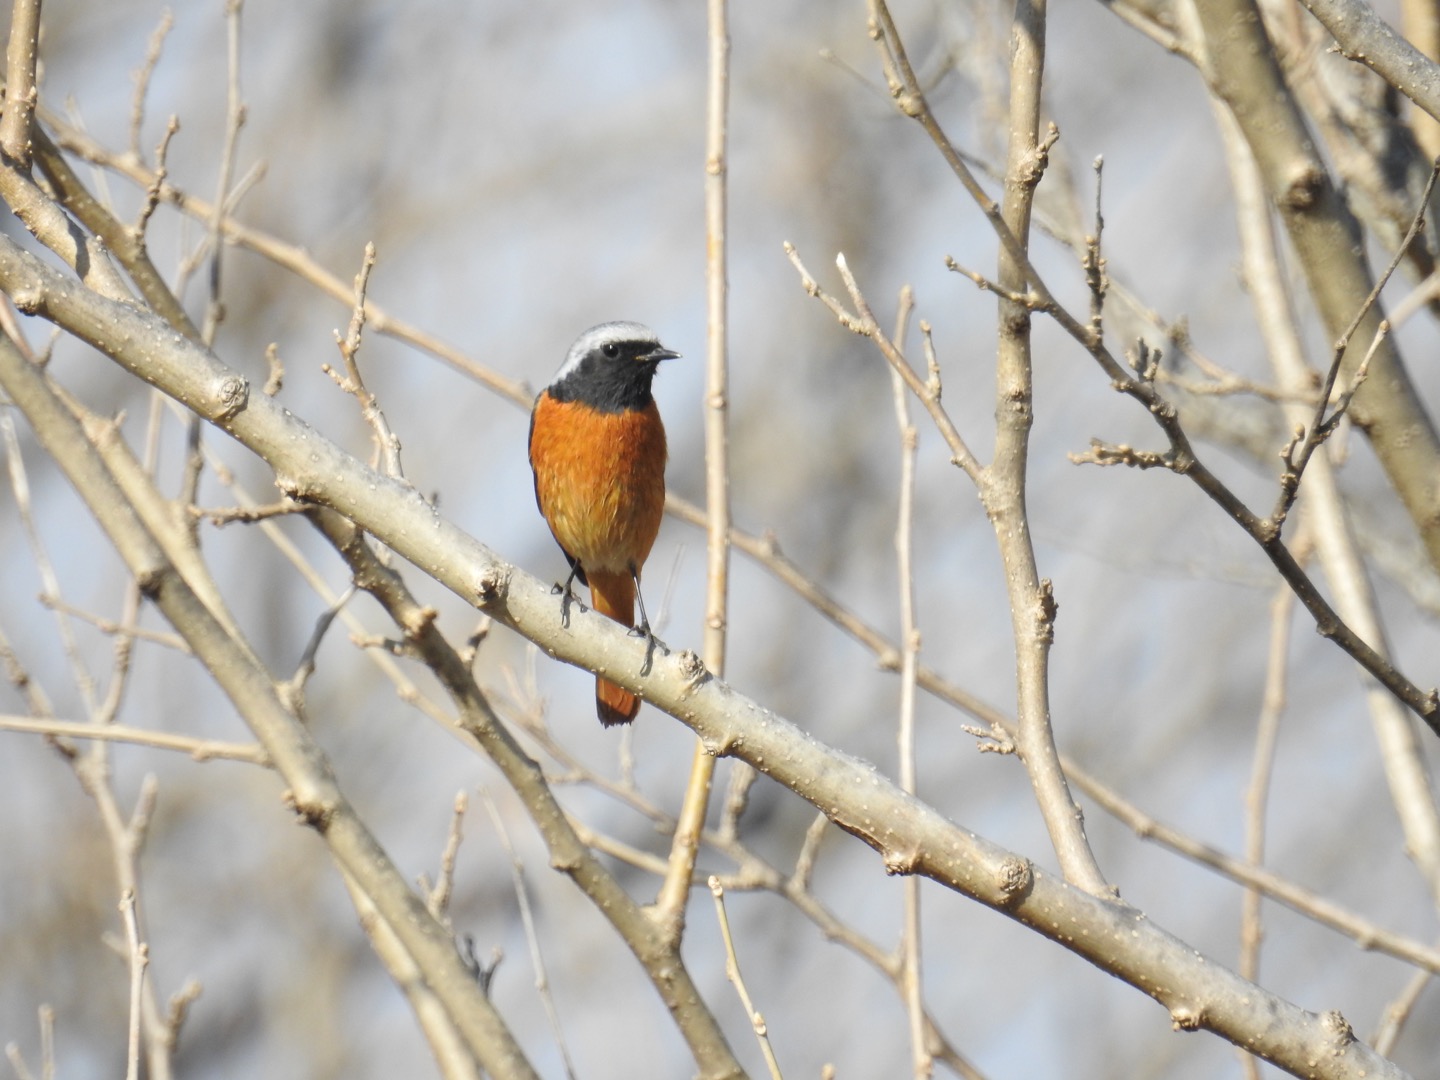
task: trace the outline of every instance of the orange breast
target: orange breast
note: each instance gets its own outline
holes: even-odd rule
[[[663,425],[653,400],[643,409],[608,414],[576,402],[559,402],[542,392],[534,409],[530,447],[538,503],[558,543],[588,571],[621,573],[644,563],[658,533],[664,502],[664,474],[667,452]]]

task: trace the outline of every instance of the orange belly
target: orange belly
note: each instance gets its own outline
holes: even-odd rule
[[[530,452],[538,504],[557,542],[587,572],[625,574],[642,566],[658,534],[664,503],[664,474],[667,452],[663,425],[653,400],[643,409],[609,414],[576,402],[558,402],[543,392],[537,400],[532,421]]]

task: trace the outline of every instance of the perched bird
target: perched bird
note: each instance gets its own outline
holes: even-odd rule
[[[667,452],[664,428],[650,388],[660,362],[680,355],[662,346],[653,330],[635,322],[608,322],[588,329],[576,340],[550,384],[538,396],[532,412],[528,446],[537,504],[570,565],[562,605],[567,613],[573,579],[589,585],[593,609],[653,640],[642,602],[638,628],[633,621],[642,567],[657,536],[663,511]],[[605,726],[631,722],[640,708],[639,698],[603,677],[596,677],[597,714]]]

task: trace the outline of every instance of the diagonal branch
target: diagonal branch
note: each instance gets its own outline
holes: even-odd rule
[[[728,0],[707,0],[708,77],[707,82],[705,187],[707,319],[707,352],[704,420],[706,489],[706,592],[703,659],[708,669],[723,675],[727,650],[730,553],[729,357],[728,352],[728,139],[730,80],[730,45]],[[656,901],[656,912],[671,938],[677,943],[683,931],[685,911],[712,788],[715,760],[697,743],[673,840],[668,871]]]
[[[961,182],[973,194],[992,223],[1004,249],[1023,270],[1032,296],[1029,309],[1047,314],[1096,360],[1116,390],[1133,398],[1146,408],[1171,443],[1164,466],[1190,479],[1226,512],[1262,549],[1314,619],[1318,633],[1336,643],[1440,735],[1440,696],[1435,689],[1423,691],[1351,629],[1335,612],[1281,540],[1274,523],[1253,513],[1198,457],[1179,421],[1176,407],[1158,392],[1151,377],[1135,377],[1110,351],[1101,337],[1087,322],[1081,322],[1056,300],[1007,225],[995,222],[993,201],[989,200],[933,116],[907,62],[896,61],[902,84],[893,90],[904,113],[920,122]],[[1425,479],[1440,497],[1440,486],[1432,483],[1440,473],[1440,462]],[[899,40],[887,18],[887,42]],[[1345,317],[1354,313],[1367,290],[1363,289]],[[873,0],[882,13],[888,13],[883,0]],[[1430,531],[1440,543],[1439,527]]]
[[[39,439],[95,514],[144,593],[177,629],[249,725],[287,786],[290,804],[319,834],[342,869],[357,881],[421,967],[478,1060],[497,1076],[529,1077],[536,1075],[501,1017],[465,968],[448,933],[429,914],[339,788],[326,758],[303,724],[280,702],[272,679],[206,607],[140,520],[82,429],[39,370],[27,362],[7,340],[0,343],[0,385],[26,415]],[[127,305],[116,305],[144,318],[153,335],[166,324]]]
[[[1206,47],[1201,69],[1215,98],[1231,112],[1251,149],[1270,198],[1277,209],[1327,335],[1339,342],[1358,313],[1362,315],[1348,335],[1359,343],[1377,340],[1384,314],[1378,303],[1366,304],[1374,286],[1357,223],[1319,155],[1297,102],[1289,89],[1259,11],[1253,0],[1208,0],[1193,8]],[[1355,392],[1349,415],[1366,436],[1426,546],[1432,564],[1440,569],[1440,436],[1410,378],[1393,336],[1383,336],[1367,364],[1369,376]],[[1361,366],[1360,350],[1350,349],[1338,372],[1347,385]]]
[[[1090,895],[1034,867],[1028,860],[948,821],[933,808],[905,794],[868,764],[827,746],[709,675],[692,652],[657,657],[648,675],[638,675],[645,648],[604,616],[576,611],[564,628],[548,584],[518,571],[443,518],[416,490],[372,471],[269,398],[248,394],[239,376],[151,314],[95,296],[7,243],[0,243],[0,288],[23,297],[28,309],[59,322],[132,372],[198,411],[266,461],[287,493],[337,510],[445,586],[569,664],[597,668],[692,728],[712,754],[740,757],[823,811],[838,825],[879,852],[890,873],[920,873],[1023,924],[1159,1000],[1178,1027],[1213,1030],[1292,1073],[1325,1077],[1403,1077],[1403,1072],[1355,1039],[1339,1014],[1315,1015],[1241,979],[1122,902]],[[336,789],[307,733],[273,699],[273,684],[264,673],[215,655],[217,627],[147,547],[137,551],[128,532],[119,538],[148,591],[175,622],[194,630],[192,646],[239,701],[301,806],[351,872],[371,874],[384,857]],[[441,972],[458,962],[452,945],[410,889],[376,881],[376,904],[410,949]],[[450,1006],[475,995],[474,1012],[450,1008],[468,1038],[494,1052],[482,1031],[494,1015],[482,995],[448,983],[435,987]],[[124,504],[113,494],[104,505]]]
[[[1368,66],[1433,118],[1440,119],[1440,66],[1409,42],[1380,17],[1371,5],[1360,0],[1300,0],[1334,37],[1345,57]]]
[[[742,1075],[723,1035],[680,958],[680,941],[633,900],[580,836],[536,764],[501,722],[464,661],[435,625],[433,610],[420,606],[397,573],[381,564],[365,542],[365,533],[340,515],[319,509],[312,511],[315,524],[346,561],[357,585],[380,603],[448,693],[458,713],[458,725],[497,766],[528,811],[549,850],[551,864],[567,875],[612,925],[642,965],[691,1048],[701,1075],[715,1080]],[[549,605],[552,617],[557,617],[553,598]]]

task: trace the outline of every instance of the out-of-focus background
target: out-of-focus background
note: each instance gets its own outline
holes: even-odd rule
[[[704,5],[247,0],[243,10],[237,175],[258,171],[233,213],[349,281],[369,240],[379,250],[370,299],[505,377],[543,386],[580,330],[609,318],[641,319],[687,358],[664,366],[655,389],[671,438],[670,489],[703,502]],[[905,283],[935,335],[949,411],[984,460],[993,434],[995,300],[944,267],[944,256],[992,274],[995,238],[918,127],[897,115],[882,83],[861,2],[733,4],[730,200],[733,508],[740,529],[773,535],[803,572],[893,639],[900,626],[894,551],[900,449],[884,361],[803,291],[781,245],[789,240],[828,290],[842,292],[832,261],[842,251],[885,324]],[[1040,564],[1060,603],[1052,677],[1054,724],[1063,750],[1146,811],[1214,846],[1238,854],[1276,578],[1259,551],[1189,483],[1171,474],[1074,466],[1091,437],[1160,449],[1159,431],[1072,342],[1038,319],[1030,505]],[[113,783],[125,807],[153,773],[159,795],[141,868],[151,967],[161,999],[199,980],[176,1060],[183,1076],[430,1076],[435,1065],[406,1004],[373,957],[324,849],[283,807],[276,777],[253,767],[122,745],[113,750]],[[483,959],[502,949],[491,995],[545,1076],[563,1068],[537,992],[507,858],[476,789],[491,795],[523,860],[554,1004],[581,1077],[688,1076],[694,1065],[639,967],[546,856],[493,770],[409,705],[339,627],[324,640],[307,696],[310,721],[349,794],[406,874],[434,876],[457,792],[471,792],[452,915]],[[1041,206],[1062,228],[1089,228],[1096,156],[1104,156],[1105,252],[1112,275],[1212,359],[1246,378],[1272,381],[1238,273],[1234,219],[1212,111],[1195,71],[1094,3],[1053,7],[1045,91],[1061,135]],[[57,751],[36,736],[0,733],[0,1040],[39,1060],[38,1006],[52,1004],[61,1076],[114,1076],[124,1065],[127,991],[111,857],[94,807]],[[1235,1050],[1209,1035],[1177,1035],[1154,1002],[994,913],[938,888],[924,889],[926,996],[941,1029],[987,1076],[1200,1077],[1237,1074]],[[1386,927],[1433,941],[1436,911],[1401,846],[1354,666],[1296,614],[1288,699],[1270,803],[1269,866]],[[522,409],[417,348],[371,333],[359,364],[403,444],[405,475],[466,530],[531,573],[559,579],[565,566],[533,504]],[[788,1075],[895,1076],[909,1068],[905,1007],[891,983],[773,894],[729,895],[743,971]],[[735,557],[727,679],[827,742],[896,772],[897,679],[763,569]],[[1011,622],[993,534],[972,488],[920,414],[915,540],[923,661],[996,707],[1014,709]],[[218,354],[260,384],[271,342],[285,362],[284,404],[357,454],[371,447],[358,407],[322,372],[350,310],[248,250],[225,249]],[[479,647],[482,681],[516,710],[543,702],[552,734],[594,775],[625,777],[664,814],[677,812],[694,741],[686,728],[647,708],[631,733],[599,730],[590,680],[496,628]],[[134,84],[162,5],[116,0],[44,9],[42,102],[119,154],[129,142]],[[980,1],[896,4],[900,27],[950,137],[984,163],[1003,162],[1007,11]],[[139,149],[148,162],[171,114],[170,182],[213,200],[227,120],[226,20],[218,2],[179,4],[150,85]],[[954,820],[1049,867],[1055,864],[1023,770],[1012,758],[978,753],[965,716],[921,696],[919,794]],[[1400,667],[1426,686],[1436,680],[1438,583],[1364,442],[1356,438],[1344,472]],[[1086,819],[1103,868],[1132,904],[1221,963],[1236,962],[1241,890],[1135,836],[1088,802]],[[1270,903],[1260,981],[1305,1008],[1341,1010],[1364,1037],[1413,972]],[[237,617],[276,676],[292,673],[325,606],[254,526],[202,527],[206,554]],[[16,419],[36,529],[66,605],[118,619],[125,576],[98,529]],[[0,494],[0,626],[61,717],[89,715],[11,490]],[[157,644],[140,644],[122,717],[129,724],[239,741],[245,730],[196,664]],[[1243,396],[1213,399],[1200,446],[1210,464],[1260,510],[1272,503],[1283,427],[1266,404]],[[813,890],[844,921],[888,950],[900,936],[900,888],[867,847],[834,832],[822,846]],[[704,534],[668,519],[647,568],[646,595],[661,638],[698,648],[704,603]],[[140,442],[151,407],[147,391],[81,346],[58,342],[55,375]],[[725,974],[709,896],[691,904],[686,958],[747,1068],[764,1069]],[[815,811],[761,779],[741,837],[788,870]],[[590,785],[571,785],[562,798],[591,827],[658,855],[669,848],[653,821]],[[171,275],[204,239],[204,227],[162,207],[151,227],[151,255]],[[1424,992],[1395,1057],[1420,1071],[1440,1053],[1439,994]],[[1398,332],[1425,401],[1440,401],[1433,320],[1421,315]],[[1063,301],[1086,308],[1075,253],[1041,237],[1035,261]],[[213,431],[205,445],[255,500],[274,498],[267,469]],[[475,612],[410,569],[405,574],[458,643],[478,625]],[[92,625],[71,620],[76,659],[107,689],[113,643]],[[277,524],[340,591],[345,569],[299,518]],[[165,490],[177,490],[184,446],[171,420],[158,447]],[[131,219],[143,194],[116,176],[81,171]],[[184,298],[197,318],[206,303],[208,263],[192,272]],[[239,497],[206,472],[201,504],[231,507]],[[376,636],[391,630],[363,598],[351,606]],[[658,883],[636,869],[622,879],[643,900]],[[1115,316],[1116,351],[1142,322]],[[24,711],[18,691],[2,688],[0,709]],[[701,870],[731,868],[707,849]]]

